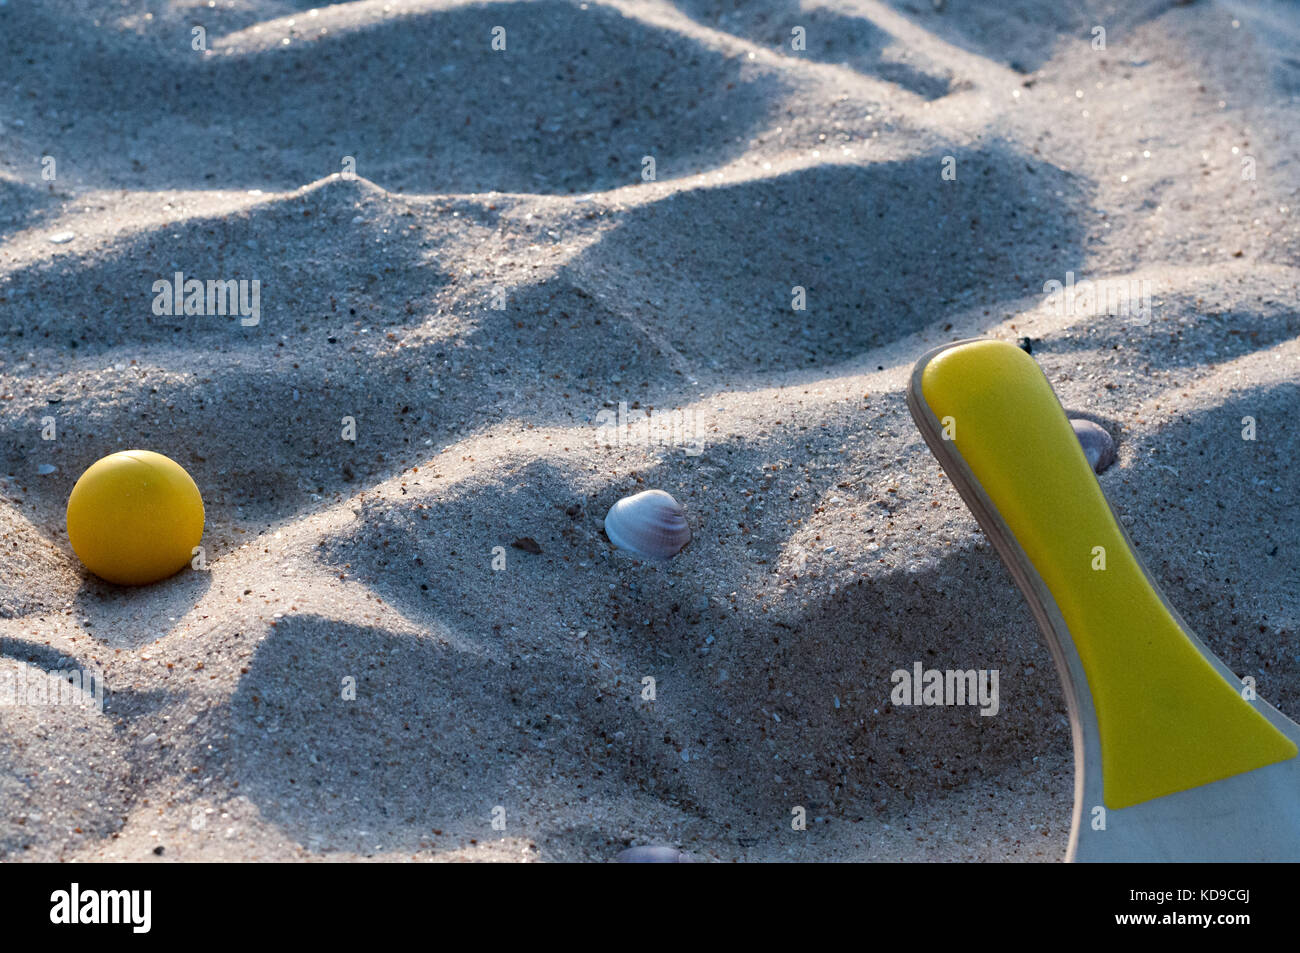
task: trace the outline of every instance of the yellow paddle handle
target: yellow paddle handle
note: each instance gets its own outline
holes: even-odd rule
[[[1145,573],[1114,516],[1062,408],[1040,368],[1024,351],[1006,342],[988,340],[955,346],[932,359],[920,374],[923,398],[945,433],[1055,601],[1080,660],[1096,714],[1106,806],[1120,808],[1212,782],[1296,756],[1298,749],[1224,678],[1187,635]]]

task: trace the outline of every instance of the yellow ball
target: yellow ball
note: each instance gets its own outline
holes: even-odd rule
[[[110,582],[127,585],[144,585],[172,576],[191,561],[193,549],[201,539],[204,523],[204,509],[199,489],[184,468],[166,456],[146,450],[129,450],[105,456],[87,469],[75,484],[67,505],[67,527],[69,540],[78,557],[91,572]]]

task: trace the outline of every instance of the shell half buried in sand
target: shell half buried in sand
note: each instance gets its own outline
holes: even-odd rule
[[[1094,422],[1083,418],[1070,418],[1070,423],[1092,469],[1099,474],[1111,466],[1116,459],[1114,441],[1106,430]]]
[[[649,490],[620,500],[611,507],[604,520],[605,533],[615,547],[647,558],[667,559],[677,554],[691,539],[691,532],[682,506],[667,492],[660,490]]]

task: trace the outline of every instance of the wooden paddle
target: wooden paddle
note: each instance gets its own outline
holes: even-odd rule
[[[1197,638],[1155,585],[1107,500],[1048,381],[1034,360],[1013,344],[971,339],[931,350],[917,363],[908,386],[908,406],[925,440],[1009,568],[1044,633],[1063,682],[1072,724],[1075,759],[1075,801],[1067,861],[1296,861],[1300,853],[1300,726],[1260,699]]]

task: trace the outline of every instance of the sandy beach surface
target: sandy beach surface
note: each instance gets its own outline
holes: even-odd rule
[[[366,0],[316,8],[293,0],[0,1],[0,673],[99,672],[104,705],[0,707],[0,859],[608,861],[630,844],[674,844],[707,861],[1059,860],[1066,849],[1074,784],[1070,734],[1060,683],[1023,599],[910,421],[903,387],[925,349],[968,336],[1026,339],[1064,404],[1115,435],[1119,462],[1099,478],[1157,580],[1207,644],[1291,718],[1300,717],[1300,58],[1300,13],[1289,3],[898,0],[464,3]],[[205,566],[143,589],[114,587],[86,573],[69,546],[63,512],[76,477],[100,456],[132,447],[164,452],[191,472],[206,501]],[[654,487],[685,505],[694,540],[670,562],[645,561],[610,547],[601,520],[616,499]],[[890,705],[891,673],[917,664],[1000,672],[999,711]],[[185,278],[260,282],[257,314],[156,314],[155,282]],[[1084,281],[1136,293],[1144,308],[1056,307],[1044,286]]]

